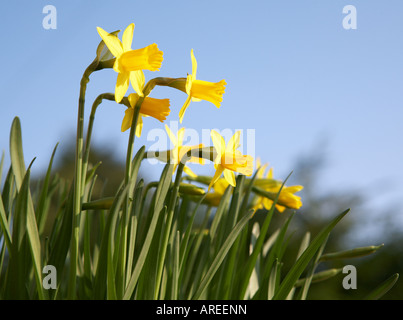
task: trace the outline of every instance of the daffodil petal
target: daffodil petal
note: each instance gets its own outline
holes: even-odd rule
[[[133,118],[134,110],[133,108],[129,108],[127,109],[126,109],[124,118],[123,119],[121,127],[121,131],[123,132],[127,130],[131,127],[131,125]]]
[[[224,177],[227,182],[234,187],[236,186],[235,175],[233,171],[226,169],[224,169]]]
[[[141,114],[140,113],[137,121],[136,128],[136,129],[135,133],[137,137],[140,137],[142,132],[143,126],[143,122]]]
[[[184,172],[188,175],[192,177],[197,177],[197,175],[187,166],[186,165],[183,169]]]
[[[265,168],[269,165],[267,163],[262,166],[261,163],[261,162],[260,158],[257,158],[256,161],[256,167],[257,171],[258,171],[256,176],[258,179],[262,179],[264,176],[264,171],[267,169]]]
[[[143,90],[145,83],[145,79],[144,72],[141,70],[137,70],[135,71],[131,71],[130,74],[130,81],[132,85],[133,88],[138,95],[142,97],[144,96],[143,91]]]
[[[136,103],[137,103],[138,99],[139,99],[139,95],[135,93],[133,93],[129,95],[128,98],[129,102],[131,107],[134,108]]]
[[[178,142],[177,138],[176,137],[172,132],[168,126],[168,125],[165,124],[165,128],[168,135],[171,141],[175,148],[177,146]]]
[[[119,104],[125,95],[129,86],[129,73],[118,73],[115,91],[115,101]]]
[[[303,188],[303,186],[297,185],[296,186],[292,186],[286,187],[283,189],[285,192],[288,192],[293,194],[302,190]]]
[[[180,123],[182,123],[184,115],[191,101],[191,96],[188,96],[188,97],[181,109],[179,113],[179,119]]]
[[[214,185],[214,191],[222,195],[223,195],[229,184],[226,179],[222,178],[221,177]]]
[[[102,39],[112,54],[117,58],[123,53],[123,47],[121,42],[118,37],[107,32],[101,28],[97,26],[97,30]]]
[[[215,183],[220,177],[222,173],[224,170],[224,169],[221,165],[217,165],[215,174],[212,179],[208,187],[208,192]]]
[[[277,210],[281,213],[285,211],[286,207],[279,205],[277,205],[275,206]]]
[[[263,205],[266,210],[270,210],[273,204],[273,201],[269,199],[265,198],[263,200]]]
[[[261,166],[261,162],[260,157],[257,157],[256,162],[256,167],[258,170]]]
[[[211,137],[215,148],[217,153],[217,158],[220,159],[221,157],[225,152],[225,141],[223,137],[217,132],[214,130],[212,130],[211,133]]]
[[[192,76],[193,75],[187,75],[187,78],[185,86],[186,93],[190,96],[193,81]]]
[[[178,130],[177,135],[177,143],[178,143],[177,145],[178,147],[183,145],[183,141],[185,130],[185,129],[183,126],[182,128]]]
[[[135,27],[134,23],[131,23],[125,30],[122,36],[122,40],[123,50],[126,51],[132,50],[131,49],[132,41],[133,37],[134,27]]]
[[[197,61],[194,55],[193,48],[191,51],[192,70],[192,76],[193,80],[196,80],[197,66]]]
[[[273,168],[270,168],[267,174],[267,178],[269,179],[273,179]]]
[[[240,131],[237,131],[231,138],[228,143],[226,149],[227,152],[231,152],[235,153],[236,149],[238,149],[240,145]]]

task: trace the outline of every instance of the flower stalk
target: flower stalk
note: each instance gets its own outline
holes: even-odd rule
[[[68,294],[69,299],[73,299],[75,298],[78,255],[80,218],[82,202],[82,191],[84,190],[85,180],[85,175],[83,178],[83,162],[83,148],[84,144],[83,140],[84,122],[85,98],[87,85],[90,80],[90,76],[93,72],[101,70],[109,67],[106,65],[101,65],[98,55],[91,64],[85,70],[80,83],[80,88],[78,105],[77,126],[75,158],[75,171],[74,182],[73,203],[72,240],[71,238],[70,268]]]
[[[81,208],[82,173],[83,157],[83,138],[84,116],[85,97],[87,85],[89,81],[89,77],[95,70],[98,65],[98,61],[94,59],[94,62],[89,65],[83,75],[80,84],[80,90],[78,107],[77,130],[75,158],[75,175],[74,184],[73,207],[73,221],[72,225],[73,231],[71,243],[71,259],[69,279],[69,285],[68,296],[71,300],[75,298],[76,280],[77,269],[79,237],[79,227]]]

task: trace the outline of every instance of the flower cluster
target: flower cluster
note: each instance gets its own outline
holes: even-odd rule
[[[170,113],[170,99],[156,99],[148,96],[155,84],[148,86],[145,82],[144,70],[159,71],[163,60],[163,53],[155,43],[140,49],[131,49],[134,29],[133,22],[125,29],[121,40],[113,33],[109,33],[98,26],[97,31],[110,52],[115,58],[112,69],[118,73],[115,90],[115,102],[121,103],[131,83],[133,89],[136,93],[130,94],[127,98],[129,104],[124,116],[121,128],[122,132],[135,127],[135,135],[140,137],[143,126],[143,117],[152,117],[163,122]],[[227,186],[236,186],[235,172],[249,177],[253,174],[254,160],[251,156],[242,154],[239,150],[240,144],[240,134],[238,130],[227,143],[217,131],[211,130],[211,137],[213,144],[213,155],[207,158],[214,162],[215,173],[208,183],[208,192],[204,201],[214,206],[218,204]],[[197,61],[192,48],[191,53],[192,73],[185,78],[158,78],[161,85],[166,85],[180,90],[186,93],[187,97],[179,112],[179,123],[183,122],[185,113],[191,103],[203,100],[210,102],[219,109],[225,92],[226,81],[212,82],[197,79]],[[280,182],[273,180],[271,169],[265,180],[261,169],[257,174],[256,188],[265,194],[256,198],[253,206],[254,210],[263,208],[270,209],[274,200],[268,199],[268,195],[280,192],[277,202],[276,207],[281,213],[286,208],[298,209],[302,204],[300,198],[294,195],[303,186],[284,187]],[[183,146],[184,128],[180,129],[175,135],[166,124],[166,130],[174,148],[167,153],[169,161],[175,164],[174,173],[180,161],[204,164],[206,159],[202,154],[203,144],[192,146]],[[184,164],[183,171],[190,177],[197,178],[196,174]],[[138,118],[134,118],[136,106],[138,110]],[[215,192],[209,192],[213,188]]]

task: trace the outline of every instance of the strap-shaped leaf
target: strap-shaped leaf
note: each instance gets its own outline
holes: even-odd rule
[[[26,172],[23,152],[22,143],[21,124],[19,118],[15,117],[12,123],[10,134],[10,153],[12,169],[16,180],[17,189],[20,189],[23,180]]]
[[[320,261],[327,261],[343,259],[357,258],[372,254],[382,247],[383,247],[383,244],[376,246],[370,246],[357,248],[349,250],[332,253],[328,253],[321,256],[319,260]]]
[[[339,215],[333,220],[318,234],[287,274],[273,298],[275,300],[285,300],[299,278],[302,273],[321,246],[322,244],[327,238],[331,231],[337,224],[349,211],[349,209]]]
[[[171,183],[173,168],[174,164],[167,164],[162,172],[160,181],[157,188],[155,200],[154,211],[151,222],[149,226],[148,231],[138,258],[131,277],[124,294],[123,299],[126,300],[130,299],[133,293],[148,254],[158,220],[160,214],[166,214],[166,208],[162,210],[164,205],[165,199]]]
[[[246,225],[251,217],[253,216],[254,211],[250,211],[249,213],[242,217],[242,219],[237,223],[228,236],[226,240],[217,254],[214,259],[208,270],[204,276],[195,293],[192,298],[194,300],[199,299],[209,284],[230,249],[240,233]]]
[[[397,281],[399,277],[399,276],[398,272],[390,277],[382,283],[363,299],[366,300],[377,300],[381,298],[394,286]]]

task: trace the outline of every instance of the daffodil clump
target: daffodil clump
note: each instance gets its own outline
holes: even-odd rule
[[[134,26],[132,22],[118,39],[119,31],[109,32],[97,27],[101,40],[94,60],[84,72],[80,85],[77,122],[74,177],[71,182],[52,175],[52,165],[57,145],[54,150],[43,182],[31,193],[30,170],[33,162],[26,168],[23,155],[21,126],[18,116],[14,119],[10,134],[10,152],[11,164],[0,197],[0,299],[122,299],[153,300],[162,299],[227,300],[306,299],[310,284],[337,276],[342,270],[333,268],[315,272],[319,263],[332,259],[360,257],[377,251],[381,246],[371,246],[325,255],[324,250],[329,233],[346,214],[348,209],[330,221],[311,242],[309,232],[301,239],[299,254],[291,265],[283,268],[288,247],[287,229],[295,211],[302,207],[301,196],[296,194],[304,188],[299,185],[287,186],[285,180],[274,179],[272,168],[265,174],[266,167],[250,155],[241,153],[241,132],[237,130],[227,142],[217,130],[210,130],[211,145],[185,145],[185,126],[175,132],[165,123],[165,129],[171,145],[165,150],[147,151],[145,146],[135,148],[135,138],[141,136],[143,131],[161,125],[174,111],[181,124],[190,103],[204,100],[220,109],[227,84],[225,80],[214,82],[196,79],[197,62],[192,48],[191,53],[192,73],[181,77],[155,77],[146,82],[145,71],[156,72],[162,67],[163,53],[155,43],[141,49],[132,49]],[[105,99],[125,107],[120,131],[129,131],[125,168],[121,184],[114,196],[95,198],[93,193],[97,180],[97,165],[90,162],[91,139],[97,110]],[[84,135],[85,96],[90,75],[104,69],[113,69],[117,74],[114,92],[100,93],[92,105],[85,140]],[[145,181],[139,174],[142,162],[150,157],[165,163],[158,181]],[[160,85],[186,93],[181,109],[167,97],[162,99],[152,97],[152,91]],[[288,218],[275,233],[269,227],[276,212]],[[189,164],[210,166],[212,174],[206,177],[189,168]],[[394,276],[372,294],[378,297],[398,279]],[[0,177],[2,172],[3,157],[0,162]]]

